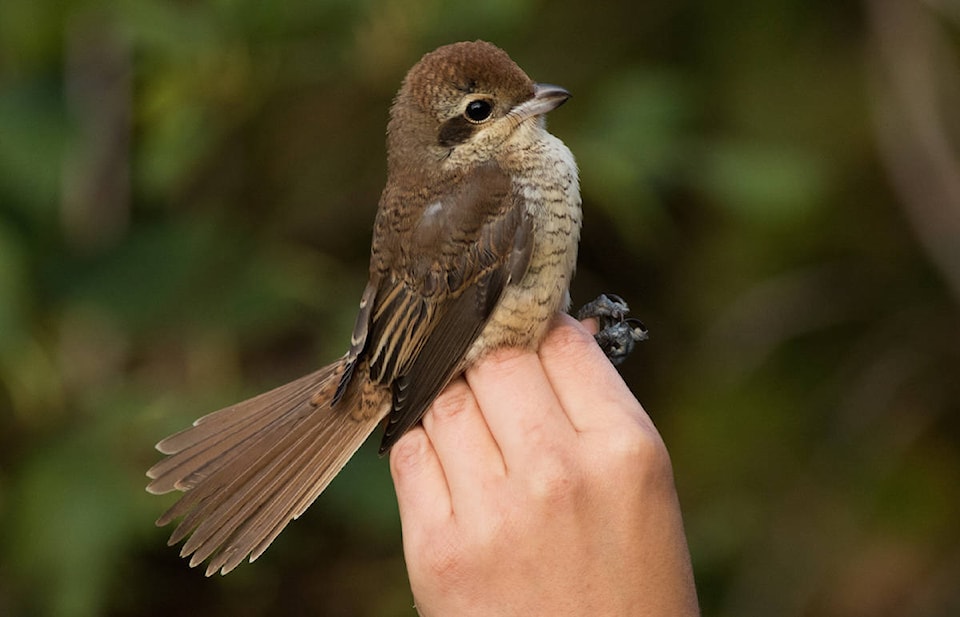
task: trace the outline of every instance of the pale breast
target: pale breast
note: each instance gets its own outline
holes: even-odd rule
[[[533,248],[528,268],[521,280],[510,282],[484,330],[467,355],[467,363],[471,363],[488,350],[503,346],[538,347],[554,314],[569,309],[569,284],[575,267],[582,218],[577,167],[573,155],[563,142],[538,127],[532,127],[538,134],[535,139],[523,140],[524,146],[516,149],[509,161],[515,190],[524,198],[527,213],[531,218]]]

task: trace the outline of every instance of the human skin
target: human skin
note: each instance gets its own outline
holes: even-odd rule
[[[699,614],[690,560],[669,455],[654,424],[592,338],[593,322],[580,323],[566,315],[557,317],[538,352],[504,349],[493,352],[446,388],[424,417],[423,424],[403,437],[391,451],[390,462],[399,504],[406,564],[417,609],[422,616],[651,615],[694,616]]]

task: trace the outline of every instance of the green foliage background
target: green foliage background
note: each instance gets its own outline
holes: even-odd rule
[[[960,123],[957,73],[960,9],[952,0],[869,0],[859,3],[818,0],[561,1],[303,0],[124,1],[6,0],[0,4],[0,615],[74,617],[101,615],[414,615],[402,560],[397,513],[386,463],[364,450],[304,518],[291,526],[261,560],[221,579],[188,569],[152,522],[173,499],[147,496],[143,473],[158,457],[151,444],[203,414],[306,372],[343,353],[364,281],[371,223],[384,177],[383,135],[389,103],[404,73],[425,51],[454,40],[484,38],[503,46],[536,79],[567,86],[575,97],[551,117],[551,129],[571,146],[581,164],[586,223],[573,301],[579,305],[604,290],[622,294],[651,329],[652,338],[623,369],[626,379],[659,425],[673,456],[704,613],[721,616],[946,616],[960,614],[960,318]]]

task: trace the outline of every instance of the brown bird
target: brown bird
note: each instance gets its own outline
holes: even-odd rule
[[[380,449],[383,454],[416,422],[449,381],[491,349],[508,346],[536,349],[555,313],[569,309],[568,288],[576,260],[582,214],[577,167],[569,148],[545,129],[544,116],[571,96],[561,87],[535,83],[497,46],[479,41],[450,44],[425,55],[407,74],[392,107],[387,132],[388,174],[374,226],[369,275],[348,352],[333,364],[276,389],[197,420],[192,427],[162,440],[156,448],[168,456],[148,471],[150,493],[186,492],[156,523],[160,526],[184,517],[170,538],[171,545],[189,536],[180,553],[194,566],[209,558],[206,574],[229,572],[248,556],[256,560],[290,521],[302,515],[380,422],[388,417]]]

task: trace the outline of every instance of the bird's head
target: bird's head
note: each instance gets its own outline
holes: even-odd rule
[[[444,168],[467,166],[497,158],[505,149],[504,144],[513,140],[533,139],[535,135],[523,132],[522,127],[538,130],[543,126],[542,116],[567,100],[571,94],[557,86],[534,83],[504,51],[487,42],[477,41],[447,45],[427,54],[408,72],[392,107],[388,129],[388,166],[391,174],[430,171],[440,172]]]

